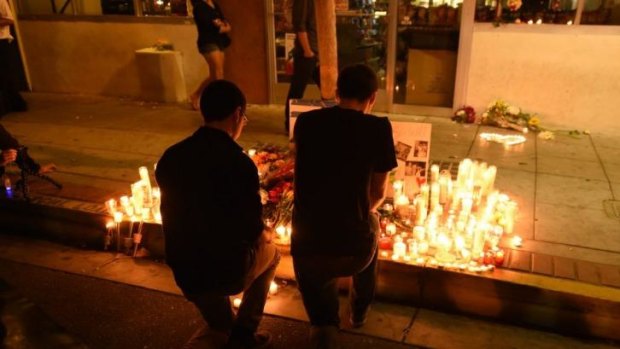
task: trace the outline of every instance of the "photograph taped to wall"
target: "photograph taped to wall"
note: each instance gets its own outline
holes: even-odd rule
[[[397,159],[404,161],[407,161],[409,155],[411,151],[412,147],[411,145],[403,143],[399,141],[397,141],[395,145],[395,150]]]

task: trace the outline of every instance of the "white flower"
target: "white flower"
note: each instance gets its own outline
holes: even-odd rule
[[[487,109],[490,109],[494,107],[499,101],[500,100],[496,100],[492,102],[487,106]]]
[[[515,106],[508,106],[507,112],[511,115],[519,115],[520,113],[520,108]]]
[[[553,140],[555,137],[553,132],[549,131],[544,131],[539,133],[538,137],[545,140]]]

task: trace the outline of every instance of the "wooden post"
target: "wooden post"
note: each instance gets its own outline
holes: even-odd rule
[[[336,23],[336,19],[335,4],[334,0],[315,0],[315,9],[318,41],[320,68],[321,90],[321,97],[324,99],[335,99],[336,95],[336,85],[338,73],[337,48]]]

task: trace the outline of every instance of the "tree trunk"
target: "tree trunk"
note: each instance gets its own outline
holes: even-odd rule
[[[336,95],[336,85],[338,73],[337,48],[336,23],[336,19],[335,4],[334,0],[315,0],[315,8],[317,28],[320,68],[321,96],[324,99],[335,99]]]

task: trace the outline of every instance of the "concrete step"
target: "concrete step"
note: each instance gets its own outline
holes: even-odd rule
[[[522,271],[518,268],[513,269],[499,268],[491,272],[481,273],[462,272],[435,267],[411,265],[380,259],[377,297],[385,301],[451,312],[474,315],[520,325],[532,326],[565,334],[620,340],[620,288]],[[0,230],[38,238],[46,239],[87,249],[102,250],[106,223],[109,219],[102,203],[87,202],[55,196],[33,195],[29,203],[19,200],[0,199]],[[164,260],[164,240],[160,225],[146,223],[143,240],[144,254],[150,258]],[[283,258],[277,273],[278,278],[294,279],[291,257],[283,250]],[[123,224],[122,230],[126,232],[128,223]],[[341,283],[343,288],[347,287],[346,279]],[[510,266],[511,258],[507,258],[506,266]]]

